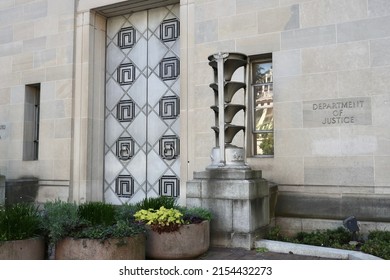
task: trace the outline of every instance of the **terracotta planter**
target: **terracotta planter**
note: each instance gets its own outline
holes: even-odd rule
[[[104,241],[95,239],[81,239],[65,238],[56,244],[55,253],[55,259],[60,260],[141,260],[145,259],[145,238],[144,234],[140,234],[133,237],[128,237],[120,239],[108,239]]]
[[[146,257],[152,259],[188,259],[196,257],[208,251],[210,240],[210,228],[209,221],[203,221],[202,223],[185,225],[181,226],[178,231],[165,233],[159,233],[147,228],[146,250]]]
[[[3,260],[43,260],[45,257],[45,244],[43,238],[33,238],[29,239],[22,240],[4,241],[0,241],[0,259]]]

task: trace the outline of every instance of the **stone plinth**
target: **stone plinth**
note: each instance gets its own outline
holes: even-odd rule
[[[211,233],[210,246],[230,247],[251,249],[254,245],[255,240],[261,232],[269,223],[270,218],[269,211],[269,193],[268,182],[262,178],[262,171],[248,170],[226,169],[217,169],[198,172],[194,172],[194,179],[187,183],[187,207],[202,207],[210,210],[213,215],[210,228]]]

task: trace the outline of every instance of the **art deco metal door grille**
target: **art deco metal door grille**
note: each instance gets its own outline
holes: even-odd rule
[[[104,195],[105,201],[117,204],[127,202],[137,202],[146,197],[154,197],[159,195],[176,197],[180,195],[180,181],[179,177],[180,165],[179,115],[180,109],[179,104],[180,80],[179,40],[180,34],[179,5],[172,5],[108,19],[107,24],[106,96],[105,115],[105,170]]]

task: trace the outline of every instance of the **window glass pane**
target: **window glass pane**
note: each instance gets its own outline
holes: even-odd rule
[[[254,139],[253,143],[255,155],[274,155],[274,135],[273,131],[274,129],[273,106],[273,79],[272,58],[264,60],[265,59],[254,61],[252,63],[251,83],[252,87],[253,117],[252,121],[253,125]]]
[[[263,85],[253,86],[255,108],[254,115],[254,131],[269,130],[273,130],[273,91],[272,84],[267,84]]]
[[[253,67],[252,84],[271,83],[272,83],[272,62],[266,62],[264,63],[255,63],[254,62]]]
[[[255,134],[255,153],[258,155],[274,155],[274,134],[271,132],[267,133],[261,133]]]
[[[40,91],[41,87],[40,84],[33,84],[31,85],[26,85],[25,88],[24,121],[23,142],[23,160],[29,161],[32,160],[38,160],[39,136],[39,123],[40,119],[39,115],[40,99]]]
[[[255,130],[256,132],[260,132],[266,130],[273,130],[273,108],[260,108],[256,110],[255,115]]]

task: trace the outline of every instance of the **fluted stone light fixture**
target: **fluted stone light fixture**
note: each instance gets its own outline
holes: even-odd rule
[[[216,145],[212,150],[211,157],[212,163],[206,169],[226,168],[251,169],[245,163],[245,149],[231,144],[237,133],[241,131],[245,132],[245,125],[232,124],[232,122],[238,112],[247,110],[245,104],[236,104],[230,103],[237,92],[243,89],[245,94],[246,85],[245,80],[241,81],[232,81],[232,78],[237,69],[244,67],[245,73],[247,62],[247,56],[239,53],[231,53],[219,52],[208,57],[209,65],[214,69],[214,82],[209,86],[214,90],[215,96],[215,105],[210,107],[215,113],[215,126],[211,127],[215,131]]]
[[[249,62],[245,54],[220,52],[209,56],[209,65],[214,69],[214,81],[210,86],[214,91],[215,97],[214,104],[210,107],[215,113],[215,124],[212,128],[215,133],[215,146],[212,150],[211,157],[212,161],[205,171],[194,171],[193,180],[187,181],[186,198],[187,205],[191,207],[205,207],[211,211],[214,218],[212,222],[210,242],[212,246],[235,247],[251,249],[254,245],[254,241],[265,231],[270,221],[269,200],[269,191],[268,182],[262,178],[262,170],[253,170],[245,162],[245,147],[239,147],[240,143],[239,139],[235,139],[239,132],[243,132],[243,142],[245,146],[246,101],[246,69]],[[244,119],[239,113],[243,111]],[[241,92],[245,96],[240,96]]]

